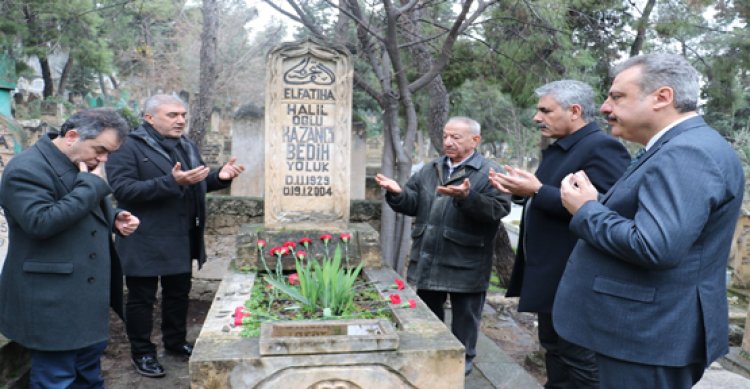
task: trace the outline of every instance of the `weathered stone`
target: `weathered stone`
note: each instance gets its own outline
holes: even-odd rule
[[[731,269],[731,276],[729,280],[729,285],[736,288],[750,288],[750,216],[744,210],[737,221],[729,262],[729,266]]]
[[[399,292],[403,300],[417,299],[417,308],[393,308],[399,342],[397,349],[372,352],[349,352],[306,355],[261,355],[260,337],[240,337],[241,328],[227,325],[234,319],[227,313],[244,304],[248,296],[240,296],[236,291],[251,287],[257,277],[255,273],[242,274],[231,272],[223,280],[207,317],[190,361],[191,388],[323,388],[333,384],[350,385],[337,387],[366,389],[401,388],[460,389],[464,387],[464,348],[451,334],[447,327],[432,314],[428,307],[418,300],[414,291],[408,288],[398,291],[390,289],[397,274],[388,268],[364,269],[363,274],[377,288],[384,300],[388,294]]]
[[[289,241],[299,244],[300,238],[309,237],[314,241],[312,245],[315,251],[308,252],[308,258],[313,259],[323,257],[323,251],[328,250],[328,256],[333,255],[337,245],[341,245],[342,257],[347,256],[348,260],[345,266],[354,267],[363,261],[366,267],[382,267],[382,257],[379,246],[378,233],[370,225],[363,223],[349,223],[345,231],[311,229],[303,230],[295,230],[268,228],[259,224],[248,224],[242,226],[237,236],[237,254],[235,258],[235,268],[245,271],[264,270],[263,259],[269,269],[274,269],[278,258],[268,253],[271,248]],[[295,270],[295,261],[293,255],[286,255],[281,258],[283,270]],[[326,249],[319,238],[325,233],[333,236]],[[338,235],[343,232],[349,233],[351,237],[348,243],[342,242]],[[257,245],[259,240],[265,241],[267,246],[262,249],[263,258],[260,256],[261,252]],[[301,246],[297,250],[305,250]]]
[[[268,53],[267,72],[265,128],[265,201],[264,224],[271,228],[305,229],[338,227],[343,228],[349,220],[351,145],[351,112],[353,69],[350,53],[344,47],[320,45],[312,40],[282,44]]]
[[[384,320],[368,319],[370,320],[344,320],[322,321],[318,320],[275,322],[262,323],[259,342],[261,355],[323,354],[394,350],[398,349],[399,338],[391,324]]]

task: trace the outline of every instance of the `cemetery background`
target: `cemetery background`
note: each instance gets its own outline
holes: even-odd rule
[[[216,285],[234,252],[237,229],[240,224],[261,222],[263,217],[263,199],[259,197],[239,198],[225,194],[209,198],[209,228],[207,232],[207,242],[210,260],[202,272],[196,272],[192,297],[193,303],[189,319],[193,338],[197,334],[216,290]],[[517,313],[513,299],[502,298],[502,291],[495,289],[489,294],[487,311],[482,322],[483,332],[540,381],[544,378],[536,341],[533,315]],[[233,143],[231,133],[240,131],[239,126],[257,127],[263,116],[256,107],[248,106],[231,116],[217,112],[212,118],[212,128],[207,134],[206,155],[211,164],[218,164],[230,155]],[[137,382],[142,387],[171,387],[163,381],[144,380],[134,372],[129,363],[129,348],[121,325],[115,319],[113,323],[112,342],[107,351],[104,363],[108,383],[115,388],[119,387],[126,388]],[[378,230],[381,193],[371,178],[378,170],[381,139],[374,137],[366,140],[366,163],[368,167],[364,177],[363,199],[352,199],[351,220],[368,223]],[[732,360],[742,363],[742,358],[738,358],[747,306],[747,288],[734,288],[730,296],[732,356],[724,362],[726,367],[749,377],[747,370],[737,369],[731,364]],[[10,150],[16,138],[26,147],[34,142],[47,128],[59,125],[63,119],[59,116],[59,109],[49,109],[41,120],[22,121],[24,136],[19,137],[17,130],[7,126],[0,128],[0,135],[6,137]],[[746,272],[749,245],[747,235],[749,220],[746,215],[739,222],[737,246],[733,252],[732,266],[740,272]],[[181,360],[165,356],[165,363],[174,374],[169,374],[169,380],[174,382],[174,387],[183,387],[189,378],[187,372],[187,364]],[[435,156],[426,139],[421,139],[420,144],[425,160]],[[518,213],[504,224],[512,240],[517,223]],[[740,280],[738,272],[731,272],[735,284]],[[9,151],[2,156],[5,163],[13,154]]]
[[[161,15],[152,24],[144,26],[144,32],[157,32],[156,39],[173,36],[191,43],[184,45],[173,42],[147,42],[134,53],[125,53],[131,56],[117,57],[117,66],[123,63],[138,63],[144,72],[131,74],[125,88],[118,86],[118,74],[103,74],[101,69],[96,69],[79,56],[80,52],[66,51],[70,43],[63,40],[62,46],[50,45],[49,56],[40,56],[31,60],[41,62],[57,55],[60,62],[52,66],[52,70],[65,68],[68,60],[83,60],[78,77],[86,78],[86,66],[90,71],[87,77],[98,75],[99,88],[91,79],[79,81],[74,94],[62,87],[63,83],[60,78],[53,78],[55,85],[61,88],[57,97],[48,94],[44,83],[38,85],[41,79],[28,82],[28,90],[36,84],[38,91],[48,97],[44,101],[37,94],[27,93],[17,96],[15,108],[17,114],[27,114],[40,119],[24,122],[29,136],[22,139],[24,144],[30,144],[49,127],[55,127],[68,112],[83,106],[113,105],[119,108],[128,107],[137,112],[133,103],[141,96],[129,95],[127,88],[140,89],[139,93],[150,94],[159,86],[195,85],[197,68],[196,41],[198,13],[194,7],[182,13],[183,9],[170,9],[166,6],[160,5],[145,12]],[[520,136],[529,126],[520,119],[527,115],[522,108],[527,102],[529,85],[545,77],[558,77],[560,72],[572,69],[579,69],[583,72],[598,73],[617,58],[606,46],[599,46],[596,37],[589,37],[587,52],[576,57],[584,60],[580,63],[570,63],[560,58],[569,48],[566,34],[556,34],[553,39],[538,39],[534,34],[541,32],[546,36],[550,33],[545,28],[538,31],[513,31],[513,26],[499,26],[493,31],[495,40],[509,45],[493,48],[501,58],[487,56],[487,63],[466,67],[467,61],[463,60],[458,68],[449,68],[445,78],[454,98],[453,107],[477,114],[484,114],[484,120],[489,120],[493,132],[505,124],[492,119],[497,117],[519,119],[511,125],[516,127],[501,129],[510,134],[516,130]],[[742,56],[737,56],[738,60],[722,67],[716,61],[726,53],[732,53],[745,37],[741,34],[708,43],[717,55],[709,55],[704,63],[709,70],[716,69],[715,75],[707,86],[709,115],[721,125],[720,130],[730,135],[742,157],[747,157],[748,137],[736,128],[746,132],[748,99],[743,95],[746,88],[746,78],[733,79],[732,75],[747,74],[736,70],[747,68],[748,61]],[[211,127],[206,144],[210,163],[220,163],[231,145],[229,134],[233,129],[242,112],[252,117],[254,109],[252,104],[243,104],[248,101],[262,102],[262,83],[253,82],[256,72],[243,67],[242,72],[223,74],[218,86],[226,97],[218,103],[211,121]],[[639,13],[627,13],[637,6],[632,1],[629,5],[611,7],[607,4],[598,5],[610,9],[601,20],[611,21],[613,25],[603,26],[575,25],[576,20],[563,20],[552,15],[565,15],[554,8],[530,10],[527,15],[522,11],[495,8],[494,12],[500,21],[509,13],[521,20],[541,18],[547,23],[560,27],[562,32],[569,28],[579,32],[591,27],[607,32],[607,41],[628,42],[634,39],[619,29],[638,17]],[[702,36],[696,37],[695,32],[685,26],[670,25],[670,20],[686,20],[690,18],[670,18],[674,13],[685,12],[700,17],[702,9],[673,10],[666,7],[661,8],[659,4],[656,8],[644,35],[638,37],[650,39],[651,51],[678,41],[685,45],[703,43]],[[235,54],[245,56],[243,64],[249,64],[257,60],[271,43],[269,39],[262,44],[247,50],[246,43],[231,39],[242,35],[243,21],[252,19],[242,15],[241,7],[236,7],[225,14],[222,20],[223,38],[230,37],[228,47],[234,50]],[[235,214],[236,208],[232,205],[221,209],[226,220],[217,221],[219,233],[211,237],[216,245],[214,256],[221,260],[232,239],[226,237],[237,232],[232,228],[232,217],[249,217]],[[523,35],[525,42],[549,42],[556,47],[548,47],[543,43],[538,46],[524,46],[525,57],[515,57],[517,69],[528,74],[516,75],[501,56],[512,52],[512,39],[502,39],[513,34]],[[475,71],[487,65],[503,69],[501,77],[513,81],[513,85],[504,85],[497,79],[480,79]],[[738,20],[743,24],[747,15],[740,10],[726,6],[722,28]],[[413,162],[418,165],[420,161],[434,154],[428,141],[417,141],[417,150],[424,150],[423,158],[416,157]],[[171,44],[178,48],[179,62],[158,52]],[[463,46],[460,56],[474,61],[482,55],[475,56],[473,52],[477,47]],[[731,301],[737,301],[738,310],[743,310],[747,303],[744,299],[742,289],[737,289],[739,294],[730,296]],[[580,15],[601,12],[595,5],[581,5]],[[745,262],[744,255],[734,256],[733,267],[738,271]],[[590,58],[587,53],[604,61],[595,65],[583,63]],[[502,144],[498,143],[489,148],[498,156],[503,152]],[[269,28],[265,38],[279,38],[282,34]],[[163,21],[177,20],[172,27],[160,31]],[[734,312],[733,326],[741,326],[741,316]],[[533,137],[526,137],[528,143],[536,153],[536,143]],[[526,164],[530,158],[514,160],[514,164]],[[117,27],[125,18],[110,18]],[[649,30],[659,30],[658,39],[648,34]],[[546,52],[545,61],[537,61],[539,52]],[[367,195],[377,194],[378,190],[368,186]],[[649,22],[649,13],[644,11],[641,15],[642,20]],[[735,99],[736,104],[723,102],[722,97]],[[203,294],[212,294],[209,280]],[[364,119],[371,124],[379,124],[377,119],[373,121],[371,116]],[[369,214],[374,215],[378,207],[371,206]],[[250,82],[231,82],[232,77]],[[381,158],[379,154],[373,158],[378,164]],[[261,210],[249,218],[263,215]],[[735,344],[739,332],[733,331]],[[183,81],[179,79],[183,73],[188,74]],[[486,102],[494,102],[498,105],[486,106]],[[604,84],[606,77],[602,76],[598,80]],[[87,89],[94,92],[90,94],[80,92]],[[100,24],[90,23],[95,28]],[[744,239],[741,233],[737,240]],[[217,267],[225,265],[219,261]],[[60,15],[67,10],[60,9]],[[585,78],[591,75],[581,74]],[[380,223],[373,219],[371,223]],[[591,77],[595,83],[596,77]]]
[[[238,225],[249,223],[261,223],[263,216],[263,199],[259,197],[239,198],[225,194],[209,198],[209,227],[207,233],[207,243],[210,259],[202,272],[196,272],[192,297],[193,302],[189,319],[193,338],[197,334],[216,290],[216,285],[233,254]],[[502,291],[495,289],[489,294],[487,311],[482,322],[482,331],[541,382],[543,374],[536,341],[533,315],[516,313],[514,300],[502,298]],[[182,360],[165,356],[163,360],[172,373],[166,381],[144,380],[134,372],[129,363],[129,348],[121,325],[115,320],[113,324],[112,340],[104,361],[108,383],[114,388],[130,388],[135,383],[141,387],[184,387],[188,379],[187,364]],[[206,155],[211,164],[218,164],[230,155],[233,143],[231,133],[239,131],[239,126],[255,127],[263,119],[257,108],[247,106],[233,117],[218,112],[213,115],[211,129],[207,134]],[[378,170],[381,139],[374,137],[366,140],[366,163],[368,167],[364,179],[364,199],[352,199],[351,220],[368,223],[378,230],[381,193],[371,178]],[[22,121],[25,136],[19,138],[9,127],[3,127],[0,133],[8,139],[22,139],[25,147],[33,143],[49,126],[54,127],[62,122],[59,111],[50,109],[42,120]],[[730,298],[733,355],[738,355],[747,304],[745,288],[735,288]],[[746,237],[747,227],[738,228],[738,244],[734,252],[732,264],[738,269],[747,262],[748,242]],[[517,223],[517,213],[504,224],[512,238]],[[435,155],[428,145],[428,140],[424,139],[419,142],[427,160]],[[747,216],[739,221],[742,226],[748,224]],[[738,369],[741,374],[750,377],[746,370]],[[13,153],[3,155],[5,163]],[[735,369],[730,363],[725,363],[727,368]]]

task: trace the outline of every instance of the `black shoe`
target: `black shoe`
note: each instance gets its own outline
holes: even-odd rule
[[[473,361],[471,360],[466,360],[465,363],[465,376],[467,376],[472,372],[473,368]]]
[[[193,349],[193,345],[189,343],[185,343],[177,348],[166,348],[165,346],[165,349],[168,353],[183,356],[189,357],[192,355]]]
[[[138,357],[133,357],[132,360],[134,366],[137,372],[142,375],[148,377],[157,378],[165,376],[165,372],[164,369],[154,355],[145,355]]]

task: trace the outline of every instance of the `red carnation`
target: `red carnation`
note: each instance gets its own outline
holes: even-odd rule
[[[344,243],[348,243],[348,242],[351,237],[352,236],[348,233],[341,233],[339,237]]]
[[[401,298],[399,294],[392,294],[389,296],[392,304],[400,304],[401,302]]]
[[[239,306],[235,308],[234,317],[234,326],[238,326],[242,325],[242,320],[243,318],[251,316],[251,312],[244,310],[247,309],[243,306]]]
[[[289,275],[288,279],[290,285],[296,285],[300,283],[299,279],[299,275],[296,273],[292,273],[294,274]]]

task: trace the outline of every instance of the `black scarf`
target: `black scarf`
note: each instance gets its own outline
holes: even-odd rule
[[[172,160],[172,163],[180,162],[182,171],[190,170],[195,167],[190,164],[189,154],[190,150],[185,150],[180,138],[172,138],[166,137],[161,134],[147,122],[144,122],[142,126],[148,133],[167,153]],[[200,183],[186,186],[183,200],[188,211],[189,219],[191,221],[190,230],[194,229],[198,224],[199,206],[198,202],[199,196],[199,187]]]
[[[190,165],[188,155],[189,150],[184,150],[180,138],[171,138],[165,137],[161,134],[147,122],[143,122],[143,127],[148,133],[163,149],[169,155],[173,162],[180,162],[183,171],[191,169],[195,167]]]

